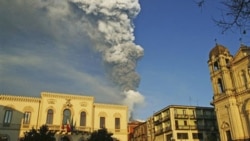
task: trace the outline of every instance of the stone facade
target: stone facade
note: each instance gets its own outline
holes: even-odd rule
[[[211,51],[210,50],[208,63],[213,91],[213,100],[211,103],[215,108],[221,141],[239,141],[250,140],[250,48],[244,45],[240,47],[235,55],[231,55],[228,49],[221,45],[217,44]]]
[[[56,140],[60,141],[62,137],[66,137],[70,141],[75,141],[86,140],[90,133],[101,128],[107,128],[108,132],[113,132],[113,137],[121,141],[127,141],[127,135],[128,107],[123,105],[103,104],[94,102],[94,97],[90,96],[87,96],[68,94],[45,92],[41,92],[41,98],[19,96],[5,95],[0,95],[0,139],[8,141],[17,140],[22,137],[24,132],[29,130],[33,128],[38,129],[40,126],[45,124],[48,125],[49,129],[56,131]]]

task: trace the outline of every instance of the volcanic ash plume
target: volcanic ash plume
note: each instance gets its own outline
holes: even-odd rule
[[[140,81],[140,76],[135,72],[137,62],[143,55],[143,48],[133,42],[135,38],[133,34],[134,31],[133,20],[138,14],[140,10],[140,6],[137,0],[0,0],[0,20],[0,37],[0,46],[5,52],[0,52],[2,57],[13,59],[2,59],[10,62],[0,61],[0,65],[5,65],[1,68],[9,67],[9,70],[15,70],[10,66],[18,66],[18,69],[25,68],[23,74],[32,79],[38,77],[37,72],[42,71],[44,76],[53,76],[52,80],[63,80],[69,83],[76,84],[81,92],[82,84],[91,84],[89,89],[95,89],[92,85],[100,86],[95,83],[96,79],[92,79],[94,75],[98,74],[103,64],[99,62],[101,58],[109,76],[114,83],[120,88],[122,94],[115,95],[115,100],[125,99],[124,102],[130,106],[131,112],[136,104],[141,104],[143,101],[143,97],[140,93],[136,91]],[[78,61],[85,62],[86,67],[79,67]],[[92,63],[97,72],[93,72],[91,67],[87,67]],[[53,83],[53,85],[58,85],[58,89],[61,88],[62,83]],[[5,73],[14,78],[10,73],[13,71],[5,71]],[[91,59],[87,57],[94,57],[93,61],[85,61]],[[95,60],[100,66],[95,68]],[[112,92],[99,90],[105,94]],[[90,83],[80,83],[89,80]],[[27,75],[32,71],[34,75]],[[13,80],[5,78],[0,80]],[[7,87],[9,83],[4,82]],[[52,86],[44,83],[48,87]],[[24,86],[23,90],[28,90]],[[100,72],[100,76],[104,75]],[[115,87],[112,91],[116,91]],[[20,77],[25,80],[25,77]],[[1,69],[2,71],[8,69]]]
[[[140,76],[135,72],[137,62],[143,55],[143,48],[142,48],[134,43],[133,26],[132,20],[136,17],[140,10],[140,6],[137,0],[72,0],[87,16],[92,18],[92,26],[96,26],[101,35],[102,36],[97,37],[91,39],[95,41],[96,49],[102,54],[104,63],[106,67],[113,82],[118,85],[123,92],[125,96],[124,102],[130,106],[130,110],[132,111],[134,107],[134,104],[138,104],[143,103],[144,99],[140,93],[136,91],[140,81]]]

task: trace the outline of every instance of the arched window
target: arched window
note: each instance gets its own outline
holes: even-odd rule
[[[215,71],[219,70],[219,65],[217,61],[215,62],[214,63],[214,71]]]
[[[224,91],[224,87],[221,79],[219,77],[218,81],[217,85],[218,84],[219,93],[223,93]]]
[[[80,117],[80,126],[86,126],[86,112],[82,111],[84,112],[81,112]]]
[[[46,124],[53,124],[53,115],[54,113],[52,109],[49,109],[47,112],[47,117]]]
[[[70,121],[71,114],[71,111],[69,109],[65,109],[63,112],[63,124],[68,124],[66,123]]]

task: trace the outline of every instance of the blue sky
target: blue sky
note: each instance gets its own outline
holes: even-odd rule
[[[210,102],[212,99],[213,93],[210,81],[209,71],[207,63],[209,51],[215,46],[215,38],[218,44],[221,44],[227,47],[233,56],[235,54],[241,43],[239,38],[242,38],[242,43],[248,45],[245,34],[245,36],[240,35],[238,31],[233,32],[231,31],[221,34],[222,29],[216,26],[216,25],[212,19],[220,18],[222,6],[216,1],[207,1],[202,9],[199,9],[193,0],[187,0],[183,1],[179,0],[158,0],[152,1],[144,0],[140,0],[141,7],[141,11],[135,21],[135,29],[136,43],[142,45],[145,51],[145,55],[138,64],[138,71],[141,76],[141,83],[139,89],[146,97],[147,104],[138,115],[150,115],[155,111],[157,111],[170,104],[187,105],[210,106]]]
[[[193,0],[140,0],[138,5],[137,1],[131,0],[117,0],[116,6],[111,0],[100,5],[101,2],[93,4],[95,1],[82,0],[82,5],[78,5],[75,0],[63,1],[53,1],[29,0],[25,1],[19,0],[14,1],[2,0],[0,4],[0,85],[0,93],[15,95],[34,96],[39,97],[41,91],[45,91],[95,96],[96,102],[120,104],[131,100],[137,104],[132,105],[134,119],[146,119],[155,112],[171,104],[208,106],[212,98],[212,90],[207,62],[209,51],[214,47],[216,42],[227,47],[234,56],[241,42],[248,45],[247,35],[241,35],[237,32],[229,31],[221,35],[221,29],[216,26],[212,18],[220,18],[220,13],[221,4],[215,1],[207,1],[202,9],[198,8]],[[141,94],[134,93],[135,98],[129,99],[123,92],[124,83],[119,81],[121,79],[127,82],[130,75],[134,78],[126,87],[130,87]],[[121,69],[114,68],[119,61],[123,63],[126,54],[131,54],[129,63]],[[116,79],[117,74],[127,72],[128,67],[133,74]],[[141,79],[137,89],[137,75],[133,71],[137,72]],[[114,73],[113,69],[122,70]],[[132,26],[130,22],[134,22],[134,30]],[[141,56],[143,48],[145,55]],[[134,61],[138,63],[134,67]],[[106,60],[106,56],[111,57]],[[109,45],[115,45],[110,48]]]

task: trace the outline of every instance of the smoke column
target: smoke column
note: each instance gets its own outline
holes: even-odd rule
[[[3,84],[9,84],[11,74],[7,69],[12,70],[24,68],[29,71],[26,72],[27,77],[33,76],[38,78],[37,71],[45,72],[44,75],[51,74],[50,78],[56,76],[61,76],[67,78],[66,80],[76,80],[82,79],[82,73],[78,71],[77,67],[82,64],[74,64],[74,61],[65,59],[61,61],[64,56],[72,56],[78,54],[83,49],[89,49],[99,56],[103,63],[109,77],[118,88],[122,92],[116,95],[123,98],[123,102],[129,106],[129,110],[132,112],[136,104],[143,104],[144,98],[137,90],[140,82],[140,78],[136,71],[137,62],[144,54],[143,48],[133,42],[135,38],[133,34],[134,30],[133,19],[137,16],[140,11],[140,6],[138,0],[0,0],[0,34],[0,57],[1,59],[0,63],[3,67],[0,70],[5,74],[9,74],[3,82]],[[71,78],[72,71],[77,77]],[[62,79],[60,82],[69,82]],[[58,61],[53,64],[53,59]],[[50,58],[53,58],[49,64]],[[71,65],[66,67],[67,63]],[[84,58],[86,54],[81,56]],[[30,72],[34,73],[32,76]],[[69,52],[73,52],[71,55]],[[33,85],[34,83],[29,84]]]
[[[98,30],[104,38],[101,38],[103,45],[96,44],[97,47],[102,54],[104,62],[106,66],[110,76],[113,82],[118,85],[124,94],[125,98],[124,102],[129,105],[130,111],[132,111],[134,107],[134,104],[138,104],[143,103],[144,97],[136,90],[138,86],[140,81],[140,76],[135,72],[137,62],[143,55],[143,50],[140,46],[133,43],[135,38],[133,34],[133,22],[132,20],[136,17],[140,10],[140,6],[137,0],[73,0],[72,2],[74,3],[87,15],[95,19],[96,19],[92,25],[96,25]]]

